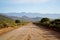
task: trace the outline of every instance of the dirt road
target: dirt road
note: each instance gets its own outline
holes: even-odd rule
[[[10,32],[8,32],[2,35],[0,35],[0,40],[60,40],[60,34],[54,31],[48,30],[49,29],[40,28],[35,25],[31,23],[27,25],[20,28],[14,30]]]

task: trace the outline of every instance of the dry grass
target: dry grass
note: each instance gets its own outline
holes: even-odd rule
[[[2,34],[12,30],[15,28],[9,27],[7,28],[0,29],[0,35],[2,35]]]
[[[13,30],[21,27],[25,25],[28,25],[26,24],[22,25],[21,25],[13,27],[4,28],[0,29],[0,35],[1,35],[5,33]]]

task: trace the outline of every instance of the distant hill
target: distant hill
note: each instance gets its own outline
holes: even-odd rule
[[[24,12],[20,13],[0,13],[0,23],[5,22],[9,22],[7,23],[11,22],[10,23],[14,22],[14,20],[17,20],[15,19],[24,21],[33,22],[40,21],[41,19],[46,17],[49,18],[51,19],[49,20],[53,20],[57,18],[59,19],[60,18],[60,14],[46,14],[34,13],[27,13]]]
[[[42,20],[41,19],[40,17],[30,18],[32,17],[22,16],[20,19],[27,21],[34,22]]]
[[[32,21],[33,22],[41,20],[41,18],[45,18],[46,17],[51,19],[52,20],[57,19],[55,18],[60,18],[60,14],[46,14],[34,13],[28,13],[23,12],[19,13],[0,13],[6,15],[15,20],[16,19],[27,21]]]
[[[18,17],[10,16],[12,19],[17,20],[15,19],[26,21],[33,22],[40,21],[42,19],[39,17],[31,18],[26,16]]]
[[[0,14],[0,28],[3,28],[13,26],[15,25],[14,20],[12,20],[12,19],[5,15]]]
[[[0,14],[0,21],[11,20],[12,20],[12,19],[5,15]]]
[[[19,13],[1,13],[9,16],[11,16],[22,17],[23,16],[32,17],[30,18],[40,17],[44,18],[45,17],[53,19],[60,18],[60,14],[55,13],[57,14],[53,14],[45,13],[47,14],[37,13],[28,13],[23,12]]]

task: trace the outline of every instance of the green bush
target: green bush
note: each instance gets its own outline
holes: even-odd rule
[[[0,24],[0,28],[5,28],[9,26],[5,23],[1,23],[3,24]]]
[[[15,23],[20,23],[20,20],[15,20]]]
[[[48,18],[42,18],[40,22],[42,23],[45,22],[49,23],[50,21],[50,19]]]
[[[48,18],[42,18],[40,22],[41,25],[48,26],[50,22],[50,19]]]
[[[52,21],[48,18],[43,18],[38,22],[40,23],[34,23],[34,24],[38,25],[36,24],[41,25],[48,28],[52,28],[54,30],[60,30],[60,19],[56,19]]]
[[[12,27],[18,27],[18,25],[23,25],[28,24],[24,21],[21,21],[17,19],[18,20],[14,20],[9,17],[5,15],[0,15],[0,28]]]

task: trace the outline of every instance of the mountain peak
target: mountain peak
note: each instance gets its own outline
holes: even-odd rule
[[[24,15],[24,16],[21,17],[23,18],[30,18]]]

